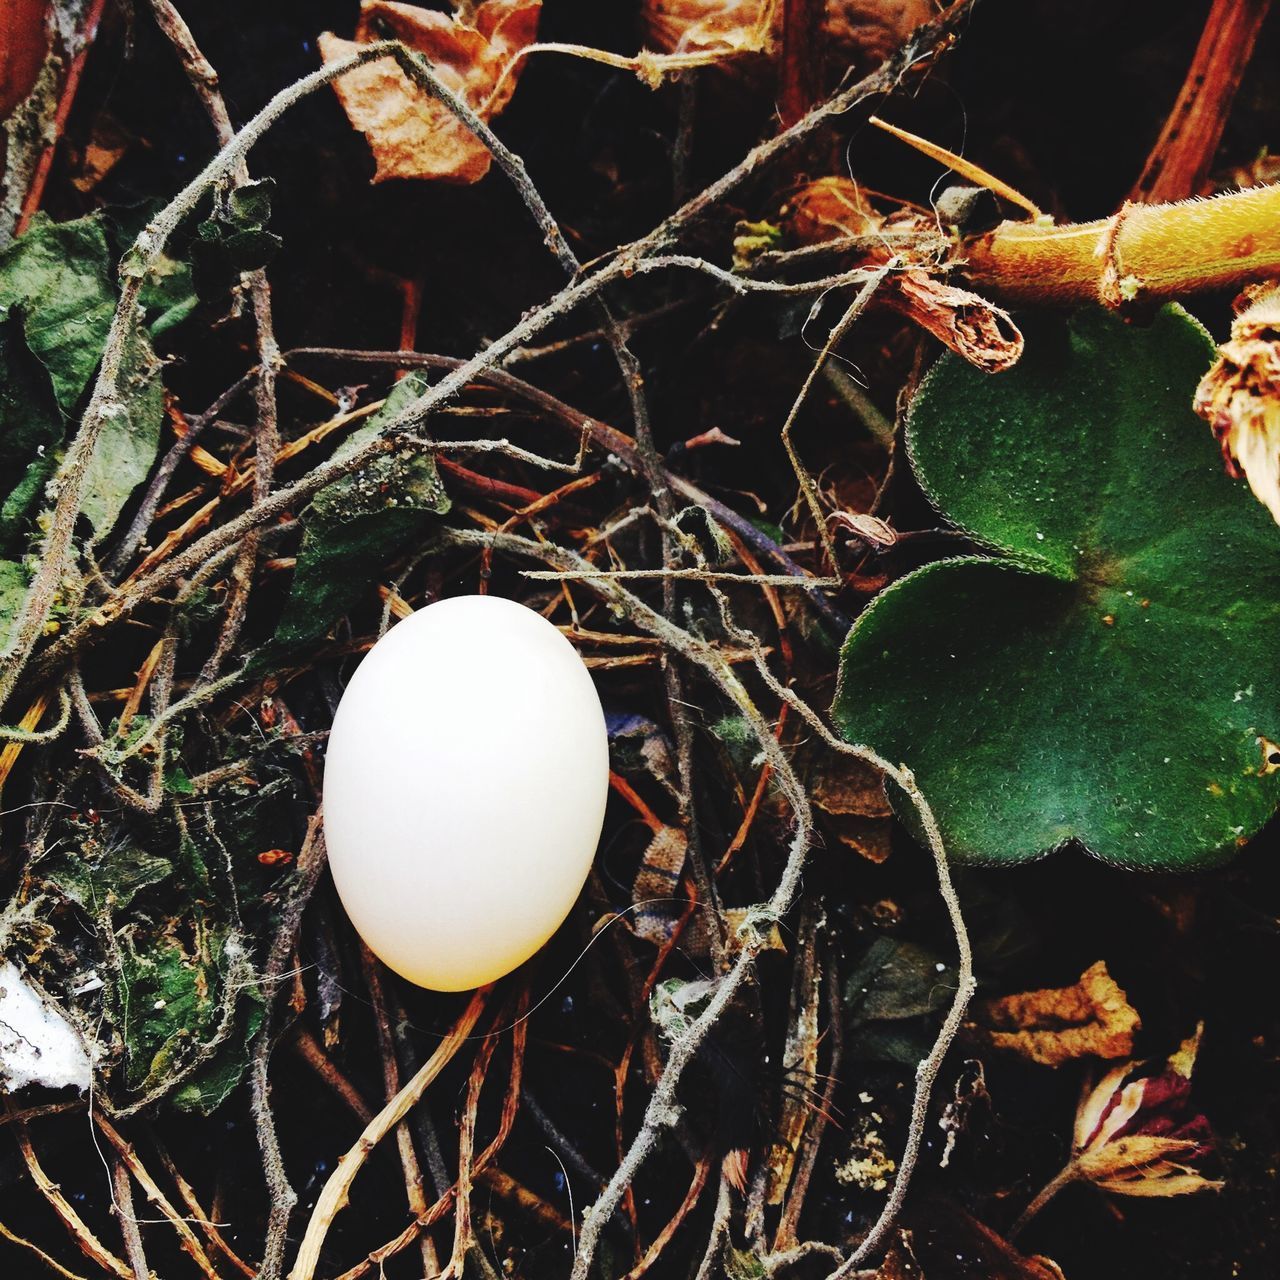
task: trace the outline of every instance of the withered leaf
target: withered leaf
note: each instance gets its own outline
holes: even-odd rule
[[[487,121],[502,112],[514,92],[520,64],[511,61],[535,39],[542,0],[486,0],[475,8],[469,20],[393,0],[363,0],[354,42],[327,32],[318,38],[323,61],[330,62],[357,52],[360,45],[394,37],[425,56],[439,79]],[[394,178],[422,178],[470,185],[485,176],[491,163],[488,149],[443,105],[415,86],[390,56],[358,68],[335,81],[335,89],[352,125],[366,136],[376,162],[375,183]]]
[[[1127,1062],[1114,1067],[1083,1093],[1074,1124],[1072,1167],[1078,1174],[1108,1192],[1139,1197],[1163,1197],[1220,1189],[1223,1183],[1206,1178],[1193,1164],[1214,1151],[1214,1137],[1206,1119],[1191,1108],[1191,1079],[1203,1029],[1202,1025],[1164,1063]]]
[[[971,1036],[994,1048],[1011,1051],[1041,1065],[1054,1066],[1089,1055],[1110,1060],[1131,1055],[1134,1035],[1141,1025],[1139,1016],[1108,972],[1104,961],[1097,961],[1071,987],[1024,992],[983,1001],[974,1006],[973,1019],[966,1028]]]

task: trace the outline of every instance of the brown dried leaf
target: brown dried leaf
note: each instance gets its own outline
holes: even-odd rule
[[[1126,1057],[1133,1052],[1133,1038],[1141,1023],[1124,992],[1109,975],[1104,961],[1092,965],[1074,986],[1020,993],[978,1003],[973,1010],[974,1021],[968,1024],[968,1033],[989,1046],[1018,1053],[1034,1062],[1051,1066],[1090,1055],[1106,1059]]]
[[[867,67],[878,65],[896,51],[916,28],[936,16],[938,6],[931,0],[829,0],[822,31],[844,58]]]
[[[394,37],[426,56],[440,80],[469,104],[486,122],[501,112],[514,92],[520,65],[503,74],[514,57],[535,40],[542,0],[486,0],[475,8],[471,20],[389,0],[363,0],[354,42],[326,32],[319,37],[321,55],[326,63],[356,52],[360,45]],[[445,106],[416,87],[390,57],[353,70],[335,82],[335,90],[354,128],[365,134],[376,161],[375,183],[392,178],[423,178],[467,184],[480,180],[491,165],[489,151]]]
[[[808,786],[812,801],[825,816],[824,826],[843,844],[875,863],[882,863],[889,855],[892,829],[891,810],[884,788],[882,776],[870,766],[845,754],[818,749],[800,761],[801,772]]]
[[[783,6],[778,0],[646,0],[642,10],[643,29],[654,46],[668,52],[722,51],[727,55],[758,52],[772,53],[781,45]],[[937,15],[933,0],[827,0],[821,26],[823,46],[830,51],[832,64],[868,66],[878,65],[894,52],[916,27]]]
[[[847,237],[869,234],[879,229],[885,219],[875,209],[858,184],[843,176],[828,176],[805,184],[789,198],[780,212],[783,227],[789,237],[799,245],[810,245]]]
[[[723,51],[726,55],[766,51],[774,40],[781,9],[776,0],[647,0],[642,9],[641,20],[648,41],[661,50],[674,53]]]

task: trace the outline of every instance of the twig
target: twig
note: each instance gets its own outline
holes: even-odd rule
[[[48,1268],[64,1280],[84,1280],[84,1278],[66,1268],[59,1262],[33,1242],[12,1232],[4,1223],[0,1222],[0,1237],[31,1252]]]
[[[1039,1213],[1063,1188],[1080,1179],[1082,1174],[1079,1164],[1073,1159],[1067,1163],[1037,1194],[1026,1207],[1006,1234],[1006,1238],[1011,1242],[1015,1241],[1024,1229]]]
[[[480,1093],[498,1039],[490,1035],[482,1041],[470,1072],[460,1128],[454,1240],[450,1260],[443,1275],[454,1280],[463,1280],[468,1257],[474,1246],[470,1202],[473,1183],[475,1129]]]
[[[183,1216],[179,1214],[149,1173],[132,1146],[99,1111],[94,1111],[93,1117],[96,1124],[118,1155],[121,1163],[138,1182],[148,1199],[173,1226],[179,1237],[183,1250],[188,1253],[208,1280],[219,1280],[216,1270],[200,1242]],[[129,1206],[122,1206],[122,1214],[129,1210]]]
[[[25,1124],[15,1122],[14,1133],[21,1153],[34,1183],[62,1221],[85,1255],[98,1266],[124,1280],[135,1280],[133,1269],[108,1250],[87,1226],[68,1202],[58,1186],[47,1175],[35,1155]]]
[[[139,234],[127,259],[120,296],[107,337],[100,369],[79,428],[51,485],[56,496],[48,532],[39,551],[39,565],[15,619],[9,649],[0,659],[0,709],[6,704],[43,629],[68,567],[75,525],[93,453],[104,425],[127,411],[120,397],[121,377],[130,340],[138,322],[139,298],[142,286],[180,222],[192,212],[205,192],[225,173],[232,171],[259,138],[291,107],[332,80],[387,53],[387,45],[371,45],[348,57],[328,64],[279,92]]]
[[[351,1184],[370,1153],[381,1139],[404,1118],[465,1041],[483,1010],[490,990],[486,987],[478,991],[432,1055],[423,1066],[373,1119],[352,1148],[341,1158],[318,1197],[290,1274],[290,1280],[311,1280],[319,1261],[321,1247],[333,1219],[345,1204]]]
[[[1271,6],[1271,0],[1214,0],[1184,83],[1143,170],[1128,199],[1135,203],[1154,203],[1207,194],[1207,177],[1244,72],[1253,54],[1257,36]]]
[[[152,1140],[162,1165],[177,1188],[180,1196],[208,1239],[239,1272],[250,1280],[255,1280],[259,1272],[239,1257],[222,1234],[219,1226],[212,1221],[202,1208],[194,1190],[175,1165],[167,1150],[153,1134]]]
[[[134,1280],[151,1280],[150,1269],[147,1262],[138,1222],[135,1215],[129,1171],[121,1158],[112,1159],[112,1181],[113,1201],[112,1210],[119,1223],[126,1256],[133,1270]]]
[[[389,1104],[400,1090],[399,1073],[378,962],[366,946],[361,945],[361,962],[371,1001],[382,1064],[386,1100]],[[396,1137],[409,1209],[418,1218],[428,1209],[422,1173],[408,1125],[402,1121],[396,1128]],[[439,1261],[431,1238],[424,1233],[420,1241],[421,1253],[425,1275],[431,1276],[439,1272]]]
[[[659,1232],[638,1263],[627,1272],[622,1280],[640,1280],[659,1260],[666,1246],[695,1207],[705,1187],[712,1164],[712,1158],[709,1152],[696,1163],[693,1178],[683,1200],[671,1218]]]
[[[298,1056],[334,1093],[363,1125],[370,1123],[374,1113],[348,1078],[335,1066],[313,1034],[303,1025],[299,1024],[294,1031],[290,1041],[290,1046]]]
[[[266,1002],[263,1024],[251,1059],[250,1074],[252,1093],[251,1107],[260,1144],[270,1204],[259,1280],[277,1280],[282,1267],[289,1217],[297,1196],[288,1180],[270,1106],[269,1062],[274,1045],[274,1025],[278,991],[288,960],[294,949],[303,914],[327,862],[319,811],[312,817],[298,858],[295,879],[262,974],[262,986]]]
[[[793,440],[793,431],[800,412],[815,382],[832,354],[850,330],[890,271],[891,263],[873,274],[847,307],[841,318],[832,329],[793,402],[781,431],[781,438],[822,544],[826,560],[832,570],[839,572],[833,536],[821,503],[816,484],[796,451]]]

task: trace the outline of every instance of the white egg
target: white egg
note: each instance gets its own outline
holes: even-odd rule
[[[608,744],[603,712],[591,678],[575,649],[551,623],[522,605],[492,595],[440,600],[399,623],[376,644],[356,670],[338,707],[330,736],[324,776],[324,823],[331,870],[342,902],[363,940],[388,966],[414,983],[437,990],[465,990],[490,982],[517,967],[543,945],[567,916],[588,874],[600,835],[608,792]]]

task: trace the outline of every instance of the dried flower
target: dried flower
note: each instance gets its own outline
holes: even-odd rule
[[[1221,447],[1229,475],[1246,478],[1252,491],[1280,524],[1280,286],[1270,283],[1246,291],[1236,305],[1243,306],[1232,325],[1230,340],[1219,348],[1219,358],[1202,380],[1195,395],[1194,408],[1210,425]]]
[[[1223,1183],[1207,1179],[1191,1165],[1213,1151],[1213,1136],[1206,1118],[1194,1112],[1190,1105],[1191,1078],[1203,1029],[1202,1025],[1154,1072],[1149,1064],[1129,1062],[1111,1069],[1085,1094],[1078,1109],[1074,1130],[1073,1161],[1081,1175],[1102,1189],[1119,1194],[1139,1196],[1168,1196],[1220,1189]]]
[[[1129,1196],[1162,1197],[1220,1190],[1224,1183],[1206,1178],[1194,1165],[1214,1151],[1214,1138],[1207,1119],[1193,1110],[1190,1103],[1191,1079],[1203,1029],[1203,1024],[1163,1063],[1133,1061],[1115,1066],[1084,1091],[1076,1116],[1071,1160],[1032,1201],[1009,1233],[1011,1241],[1062,1187],[1083,1179],[1108,1192]]]

